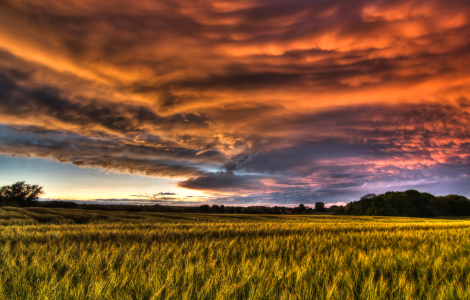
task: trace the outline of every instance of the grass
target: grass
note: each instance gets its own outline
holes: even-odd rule
[[[0,212],[0,299],[470,299],[470,219],[425,219],[376,217],[285,215],[230,215],[155,213],[142,213],[34,208],[2,208]]]

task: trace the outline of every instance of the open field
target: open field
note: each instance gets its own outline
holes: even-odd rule
[[[0,208],[0,299],[339,299],[470,299],[470,220],[458,219],[418,219],[408,218],[298,215],[269,215],[142,213],[33,208]]]

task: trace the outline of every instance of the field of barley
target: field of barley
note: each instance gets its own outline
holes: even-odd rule
[[[431,219],[313,215],[271,215],[144,213],[74,210],[70,209],[20,208],[0,207],[0,299],[470,299],[470,219]]]

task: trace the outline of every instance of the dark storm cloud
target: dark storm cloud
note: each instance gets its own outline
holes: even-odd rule
[[[0,89],[1,113],[20,117],[29,116],[43,116],[51,117],[63,122],[84,126],[91,126],[94,124],[105,127],[107,129],[124,133],[131,131],[142,131],[141,127],[147,125],[162,128],[169,128],[183,126],[200,127],[198,126],[206,127],[207,117],[190,113],[186,114],[177,114],[166,117],[161,117],[147,107],[121,104],[117,107],[115,104],[94,99],[90,100],[86,99],[82,103],[78,102],[74,102],[61,96],[56,88],[49,87],[45,87],[38,89],[27,89],[19,86],[4,74],[0,71]],[[7,69],[5,73],[11,73],[15,79],[27,80],[27,75]]]
[[[324,199],[341,192],[346,194],[352,190],[365,190],[365,186],[369,187],[406,182],[425,184],[451,178],[462,178],[470,174],[470,157],[468,153],[470,134],[466,128],[470,128],[470,115],[465,109],[467,101],[462,98],[459,106],[447,104],[369,105],[336,109],[290,119],[265,120],[261,126],[271,128],[275,132],[287,128],[297,133],[303,128],[310,128],[302,135],[281,138],[289,141],[280,148],[275,147],[283,141],[278,140],[271,144],[260,136],[257,144],[262,145],[257,152],[256,147],[249,152],[235,156],[224,164],[225,172],[214,173],[180,183],[182,187],[222,192],[237,185],[241,190],[259,191],[271,189],[285,191],[298,189],[311,194],[327,194]],[[260,174],[256,176],[243,174]]]
[[[30,24],[45,31],[52,31],[65,52],[76,61],[89,63],[108,62],[123,69],[142,68],[158,77],[181,71],[189,71],[185,79],[179,76],[177,80],[166,78],[148,79],[160,94],[159,86],[196,89],[219,88],[241,89],[267,86],[302,85],[309,81],[316,85],[357,85],[387,81],[419,80],[447,70],[451,71],[462,67],[454,62],[467,54],[468,44],[462,37],[470,35],[467,24],[468,10],[460,1],[379,1],[357,1],[353,3],[342,1],[314,2],[309,1],[283,2],[271,2],[261,1],[236,3],[204,1],[192,4],[181,1],[147,1],[138,4],[105,2],[88,7],[72,1],[69,6],[37,1],[15,2],[4,2],[4,10],[20,19],[27,17]],[[441,10],[441,25],[436,23],[431,14]],[[459,43],[446,43],[445,36],[460,37]],[[191,64],[191,56],[207,62],[201,65]],[[308,63],[309,58],[317,61],[315,65]],[[370,77],[358,79],[362,74]],[[433,49],[439,46],[448,49]]]
[[[191,189],[200,189],[214,191],[235,192],[242,192],[245,190],[255,190],[260,188],[259,180],[262,179],[262,176],[248,175],[239,176],[230,172],[216,172],[197,177],[192,177],[184,181],[178,183],[178,186]]]
[[[404,186],[431,186],[441,180],[462,184],[468,177],[470,134],[470,82],[468,78],[470,42],[470,8],[465,1],[424,0],[294,1],[184,1],[84,1],[21,0],[0,2],[0,151],[7,155],[36,156],[88,167],[154,176],[183,176],[179,186],[213,193],[244,194],[237,201],[290,203],[288,197],[332,199],[358,195],[364,191]]]
[[[28,156],[48,158],[64,163],[71,163],[77,166],[99,168],[120,173],[138,174],[147,176],[180,177],[199,175],[203,174],[196,162],[176,158],[178,154],[172,160],[168,160],[168,156],[173,156],[167,151],[160,150],[160,156],[157,149],[148,149],[147,151],[135,150],[133,146],[127,147],[118,141],[105,141],[76,135],[65,132],[34,131],[14,128],[4,126],[0,126],[0,137],[2,141],[0,145],[0,153],[9,155]],[[191,156],[195,156],[195,152],[193,152]]]
[[[379,194],[389,191],[402,191],[410,189],[417,189],[437,195],[454,194],[460,194],[465,195],[469,193],[468,182],[470,171],[470,164],[459,166],[459,171],[455,173],[455,167],[449,165],[441,164],[425,169],[424,173],[422,169],[411,170],[406,168],[386,168],[370,173],[370,166],[359,166],[340,168],[321,172],[315,182],[322,182],[318,185],[312,185],[296,182],[297,178],[290,176],[276,176],[271,183],[271,192],[260,193],[260,190],[266,190],[264,185],[252,190],[252,194],[247,190],[243,190],[243,194],[249,194],[245,196],[220,196],[210,199],[209,203],[232,205],[295,205],[301,203],[312,205],[316,202],[323,202],[327,204],[343,204],[352,200],[359,200],[361,196],[371,192]],[[206,185],[202,179],[198,185],[190,188],[217,191],[216,184]],[[340,170],[345,173],[337,174]],[[220,188],[221,193],[224,188]]]

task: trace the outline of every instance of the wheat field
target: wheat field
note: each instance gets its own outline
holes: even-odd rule
[[[431,219],[313,215],[271,215],[144,213],[60,209],[3,207],[0,211],[0,299],[470,299],[470,219]]]

